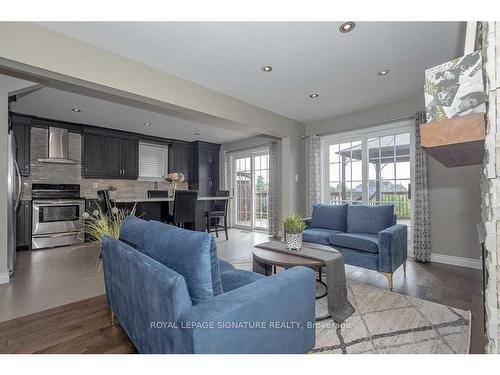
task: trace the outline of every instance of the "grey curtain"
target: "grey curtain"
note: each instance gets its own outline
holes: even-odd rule
[[[416,116],[415,143],[415,165],[413,211],[412,231],[413,235],[413,251],[415,260],[422,262],[429,262],[431,257],[430,232],[429,206],[428,197],[427,155],[421,146],[420,135],[420,124],[426,123],[426,116],[425,112],[418,112]]]
[[[277,143],[272,141],[269,147],[269,176],[268,199],[268,235],[277,235],[279,226],[278,221],[278,215],[277,176]]]
[[[313,205],[321,202],[321,145],[320,138],[317,134],[312,134],[309,138],[309,214],[311,214]]]

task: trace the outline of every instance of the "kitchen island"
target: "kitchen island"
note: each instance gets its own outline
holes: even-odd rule
[[[174,202],[175,198],[166,198],[168,197],[162,198],[149,198],[145,197],[143,198],[123,198],[113,199],[111,200],[115,203],[133,203],[154,202]],[[198,201],[208,201],[225,200],[229,200],[234,198],[231,197],[198,197]]]
[[[122,198],[111,199],[116,206],[131,209],[132,209],[135,204],[136,210],[136,216],[140,217],[147,220],[165,221],[168,212],[172,212],[173,206],[174,198],[164,197],[155,198],[141,197],[124,197]],[[211,197],[198,197],[197,201],[195,230],[204,231],[206,227],[206,223],[205,212],[212,210],[213,204],[215,201],[228,200],[234,199],[231,197]]]

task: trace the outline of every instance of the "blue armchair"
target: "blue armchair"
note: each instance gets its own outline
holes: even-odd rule
[[[215,243],[209,234],[185,230],[164,224],[132,217],[126,219],[121,229],[120,240],[103,238],[103,265],[108,302],[113,313],[137,349],[141,353],[306,353],[315,346],[315,283],[313,270],[301,267],[296,267],[269,277],[242,270],[237,270],[229,264],[218,260]]]
[[[389,288],[393,290],[393,273],[402,265],[406,274],[407,246],[407,229],[406,225],[396,224],[393,205],[368,206],[356,205],[325,205],[315,204],[313,208],[312,217],[304,219],[307,227],[303,234],[304,241],[318,243],[331,246],[343,254],[345,263],[377,271],[383,274],[388,280]]]

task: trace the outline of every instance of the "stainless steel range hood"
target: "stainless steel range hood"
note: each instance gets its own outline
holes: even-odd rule
[[[76,160],[68,159],[68,145],[69,141],[68,136],[68,130],[63,128],[49,127],[48,157],[49,158],[41,158],[37,161],[48,163],[69,164],[79,164],[80,162]]]

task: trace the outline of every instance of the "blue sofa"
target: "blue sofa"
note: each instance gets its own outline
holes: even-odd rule
[[[135,217],[128,217],[122,225],[119,240],[107,237],[103,239],[103,249],[102,253],[107,299],[112,312],[136,348],[141,353],[307,353],[315,346],[315,276],[312,270],[302,267],[296,267],[269,277],[243,270],[237,270],[231,265],[218,259],[216,245],[212,236],[206,233],[190,231],[153,221],[145,221]]]
[[[311,218],[305,218],[307,228],[303,232],[303,241],[332,246],[344,255],[344,263],[377,271],[385,275],[392,291],[393,288],[393,273],[402,265],[406,274],[407,246],[407,229],[406,225],[396,224],[393,205],[366,206],[360,205],[327,205],[315,204],[313,209]]]

